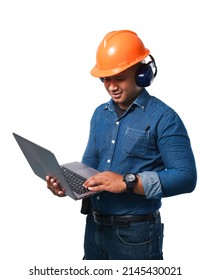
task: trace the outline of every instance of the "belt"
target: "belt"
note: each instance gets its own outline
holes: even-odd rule
[[[114,226],[124,227],[128,227],[130,223],[141,222],[145,222],[156,218],[159,213],[159,211],[157,211],[154,213],[147,214],[141,215],[102,215],[99,213],[92,210],[92,214],[94,219],[94,222],[99,225]]]

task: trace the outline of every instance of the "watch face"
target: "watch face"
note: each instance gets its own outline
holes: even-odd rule
[[[127,182],[131,182],[135,181],[135,177],[136,178],[134,174],[127,174],[126,176],[126,180]]]

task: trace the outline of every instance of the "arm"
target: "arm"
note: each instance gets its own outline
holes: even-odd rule
[[[84,182],[84,187],[87,188],[92,191],[107,191],[115,193],[119,193],[124,192],[127,190],[125,182],[123,180],[123,176],[119,174],[112,172],[108,171],[104,171],[93,176],[86,180],[85,184]],[[142,195],[144,195],[144,191],[143,186],[141,180],[139,176],[137,176],[137,181],[134,188],[134,193]]]
[[[139,173],[145,192],[146,198],[162,197],[166,197],[192,192],[196,186],[197,176],[196,166],[194,157],[189,138],[187,132],[183,123],[177,114],[173,111],[169,111],[159,123],[158,132],[158,140],[157,142],[161,157],[165,167],[165,169],[157,172],[151,171],[147,171]]]

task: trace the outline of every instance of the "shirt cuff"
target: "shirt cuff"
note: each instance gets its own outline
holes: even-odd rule
[[[160,181],[157,172],[151,171],[146,171],[144,172],[136,174],[139,175],[141,179],[143,186],[146,198],[149,199],[162,198],[163,195]]]

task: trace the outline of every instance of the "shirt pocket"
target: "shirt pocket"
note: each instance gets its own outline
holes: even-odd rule
[[[123,152],[129,155],[133,156],[137,156],[141,157],[146,153],[148,146],[149,132],[145,130],[141,130],[127,127],[123,143]]]

